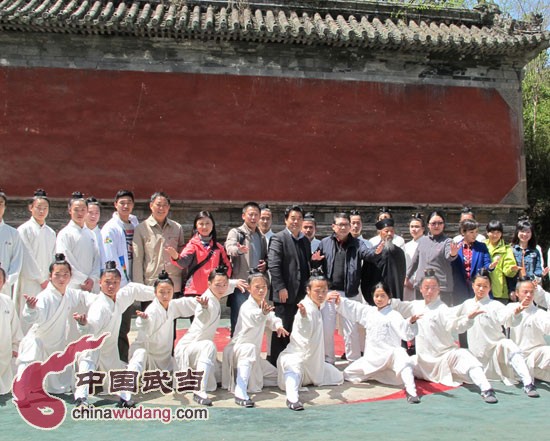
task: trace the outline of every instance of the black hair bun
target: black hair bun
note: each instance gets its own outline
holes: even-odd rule
[[[481,277],[488,277],[490,276],[490,272],[487,267],[483,267],[478,271],[477,275]]]
[[[427,277],[434,277],[435,275],[435,270],[431,268],[427,268],[424,272],[424,276]]]
[[[169,275],[164,269],[159,273],[158,278],[159,279],[157,280],[162,281],[170,279]]]
[[[79,192],[80,191],[76,191],[72,193],[71,196],[72,199],[83,199],[84,197],[83,193]]]
[[[315,268],[310,271],[310,276],[313,277],[324,277],[324,274],[322,268]]]
[[[249,275],[255,275],[261,273],[261,271],[256,267],[252,268],[250,268],[249,271]]]
[[[67,261],[66,260],[65,255],[62,253],[59,253],[55,254],[55,263],[59,263]]]
[[[34,192],[34,196],[37,197],[46,197],[47,195],[45,190],[43,189],[38,189]]]
[[[215,269],[216,276],[217,275],[227,275],[228,267],[222,264]]]
[[[105,270],[111,270],[116,269],[116,262],[114,261],[107,261],[105,264]]]

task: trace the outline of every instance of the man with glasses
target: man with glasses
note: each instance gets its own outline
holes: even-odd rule
[[[351,300],[360,301],[359,290],[361,279],[361,272],[362,260],[375,263],[379,260],[379,255],[383,248],[383,244],[376,249],[368,248],[365,243],[351,234],[351,227],[350,216],[346,213],[342,212],[334,214],[332,228],[333,234],[321,240],[318,251],[313,254],[312,258],[313,266],[321,265],[329,283],[329,288],[336,291],[342,296]],[[334,333],[336,326],[336,311],[334,303],[328,301],[322,310],[325,354],[325,361],[333,365],[335,361],[334,348]],[[359,334],[358,325],[341,316],[343,327],[346,359],[353,362],[361,357],[361,345]]]

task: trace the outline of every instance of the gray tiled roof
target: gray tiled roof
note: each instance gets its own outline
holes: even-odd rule
[[[155,0],[150,1],[40,0],[0,0],[0,31],[41,32],[100,35],[123,35],[141,38],[236,40],[311,45],[348,46],[398,51],[459,54],[485,54],[508,56],[518,56],[528,51],[539,51],[549,46],[550,33],[542,30],[538,22],[526,23],[503,19],[500,14],[482,7],[477,10],[435,10],[401,7],[395,5],[355,1],[340,1],[268,2],[264,0],[249,2]]]

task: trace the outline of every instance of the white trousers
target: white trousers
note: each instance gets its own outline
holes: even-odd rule
[[[337,314],[334,302],[326,302],[321,310],[323,325],[325,356],[325,361],[331,364],[335,363],[334,342],[334,332],[336,328],[336,322]],[[361,356],[361,341],[359,329],[359,325],[347,319],[340,315],[339,319],[343,329],[343,335],[345,346],[345,352],[347,360],[352,361],[358,360]],[[360,302],[360,296],[358,295],[347,299]],[[343,297],[345,297],[344,291],[336,291]]]

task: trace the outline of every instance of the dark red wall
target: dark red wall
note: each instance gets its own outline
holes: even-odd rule
[[[171,74],[82,70],[5,68],[0,68],[0,133],[1,165],[0,184],[11,196],[28,196],[36,187],[44,187],[51,196],[65,197],[76,189],[108,199],[120,188],[133,188],[138,198],[145,198],[157,189],[164,189],[175,199],[193,200],[334,201],[425,203],[463,203],[498,204],[519,180],[519,132],[512,112],[496,91],[473,88],[418,86],[361,82],[195,74]]]

